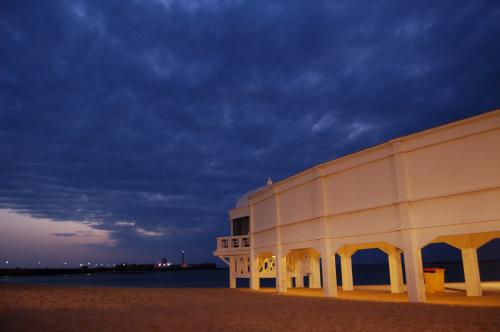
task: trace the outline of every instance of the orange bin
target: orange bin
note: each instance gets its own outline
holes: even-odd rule
[[[444,275],[445,269],[443,268],[425,268],[424,271],[424,279],[426,290],[426,292],[430,293],[439,292],[444,292]]]

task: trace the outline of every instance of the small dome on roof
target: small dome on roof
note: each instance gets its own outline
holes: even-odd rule
[[[263,186],[258,188],[257,188],[250,191],[241,196],[238,201],[235,207],[236,208],[246,207],[248,206],[250,202],[249,203],[248,197],[257,192],[261,190],[267,186]]]

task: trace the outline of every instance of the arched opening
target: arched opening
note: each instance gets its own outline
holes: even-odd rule
[[[477,254],[479,260],[481,282],[487,282],[500,281],[500,238],[495,238],[482,246],[478,248]]]
[[[500,276],[500,269],[494,259],[498,259],[498,249],[500,246],[499,236],[500,232],[487,232],[485,233],[478,233],[447,235],[438,237],[422,248],[422,259],[424,270],[424,279],[426,287],[426,291],[431,293],[437,291],[442,292],[447,291],[462,292],[468,296],[483,296],[483,281],[491,281],[498,280]],[[441,273],[445,277],[440,277],[431,273]],[[438,283],[439,287],[434,285]]]
[[[259,254],[258,264],[259,286],[261,288],[276,288],[276,258],[274,254],[269,252]]]
[[[444,242],[435,242],[427,245],[421,249],[423,270],[424,276],[425,291],[427,294],[432,293],[438,293],[451,291],[456,292],[465,291],[465,289],[461,290],[457,283],[464,284],[464,273],[460,250]]]
[[[338,279],[340,279],[343,291],[354,291],[354,285],[389,285],[388,289],[393,293],[400,293],[404,292],[404,279],[402,271],[402,257],[400,249],[385,242],[376,242],[378,243],[357,244],[345,245],[339,248],[336,253],[337,266],[340,266],[340,271],[337,270]]]
[[[390,285],[390,275],[387,254],[378,248],[371,248],[369,249],[362,249],[355,252],[352,257],[352,262],[353,284],[356,285]],[[338,255],[339,261],[340,263],[340,256]]]
[[[422,248],[422,261],[424,270],[432,268],[441,268],[445,270],[444,272],[445,282],[464,282],[464,277],[463,268],[460,250],[444,242],[433,242]]]
[[[290,250],[286,256],[286,268],[287,288],[321,288],[321,266],[320,253],[312,248],[302,248]]]

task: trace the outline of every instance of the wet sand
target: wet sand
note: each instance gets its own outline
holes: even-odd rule
[[[500,331],[500,308],[474,306],[361,301],[349,299],[328,299],[316,297],[281,295],[269,292],[255,292],[244,289],[179,289],[103,288],[28,286],[0,286],[0,331],[283,331]]]

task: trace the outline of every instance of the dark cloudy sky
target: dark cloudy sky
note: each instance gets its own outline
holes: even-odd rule
[[[215,261],[211,254],[215,236],[228,234],[227,211],[242,193],[264,184],[268,176],[278,180],[318,163],[403,135],[500,107],[500,3],[496,1],[273,1],[269,0],[223,1],[216,0],[42,1],[1,0],[0,13],[0,259],[26,266],[39,259],[51,265],[67,259],[74,263],[86,260],[109,262],[157,261],[160,257],[176,258],[183,248],[192,262]]]

